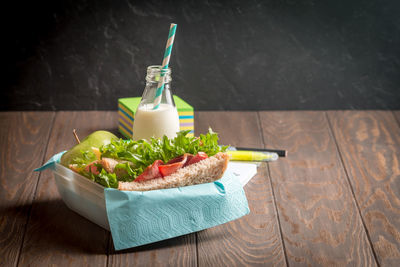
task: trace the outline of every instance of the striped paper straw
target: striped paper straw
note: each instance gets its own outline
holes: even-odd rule
[[[153,109],[157,109],[159,107],[161,100],[162,93],[164,89],[164,76],[168,67],[170,59],[171,52],[173,45],[176,30],[177,24],[171,23],[167,42],[162,64],[161,73],[160,79],[157,88],[155,98],[153,104]]]

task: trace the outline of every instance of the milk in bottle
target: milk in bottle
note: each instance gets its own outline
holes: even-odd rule
[[[170,88],[171,76],[171,69],[161,69],[161,66],[149,66],[147,69],[146,86],[140,103],[134,116],[133,133],[133,140],[145,139],[149,140],[151,137],[160,138],[164,135],[170,138],[174,138],[179,130],[179,118],[177,110],[173,100]],[[158,108],[154,109],[154,101],[159,80],[161,79],[161,71],[164,71],[164,89],[161,98],[161,102]]]

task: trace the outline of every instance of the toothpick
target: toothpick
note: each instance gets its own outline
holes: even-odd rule
[[[79,145],[80,142],[79,138],[76,132],[76,129],[73,129],[73,133],[76,140]]]

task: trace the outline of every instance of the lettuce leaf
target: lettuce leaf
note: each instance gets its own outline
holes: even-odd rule
[[[92,151],[82,151],[81,149],[81,156],[76,158],[72,160],[72,164],[76,164],[79,168],[83,168],[84,167],[89,163],[94,161],[97,159],[95,153]]]
[[[133,181],[136,176],[137,178],[138,174],[138,170],[136,169],[132,169],[131,164],[130,164],[127,162],[123,163],[120,163],[115,166],[114,172],[119,174],[118,177],[118,181],[129,182]]]
[[[115,173],[107,173],[103,168],[99,175],[95,176],[95,177],[94,181],[104,186],[105,187],[114,188],[118,188],[118,181]]]

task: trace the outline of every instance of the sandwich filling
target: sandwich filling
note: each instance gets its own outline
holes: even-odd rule
[[[208,133],[197,137],[188,137],[186,136],[189,131],[182,131],[177,133],[177,137],[170,139],[165,136],[161,139],[141,140],[136,141],[130,140],[117,140],[99,148],[92,148],[93,151],[81,151],[82,156],[76,159],[69,166],[69,168],[98,183],[106,187],[118,188],[118,182],[135,182],[140,183],[148,180],[166,177],[178,171],[178,170],[199,162],[220,152],[224,152],[227,149],[218,145],[218,135],[210,129]]]

